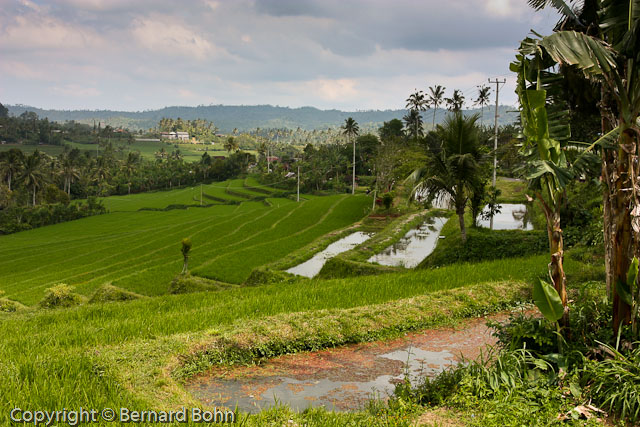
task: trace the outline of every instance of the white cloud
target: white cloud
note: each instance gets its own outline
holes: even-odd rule
[[[521,18],[527,11],[528,7],[523,0],[486,0],[485,5],[485,10],[490,13],[502,17]]]
[[[65,96],[74,97],[95,97],[99,96],[103,93],[96,88],[92,87],[87,87],[77,84],[68,84],[63,86],[54,86],[51,90],[53,93]]]
[[[132,24],[132,34],[134,38],[140,46],[161,55],[182,56],[187,56],[202,60],[213,55],[217,56],[223,51],[217,48],[203,36],[199,35],[185,26],[172,22],[167,18],[161,20],[144,18],[145,19],[136,19]]]
[[[44,16],[33,14],[23,16],[16,16],[13,22],[5,26],[4,31],[0,33],[0,48],[7,49],[52,49],[69,50],[89,47],[98,48],[103,44],[101,38],[91,30],[75,27],[49,16]]]

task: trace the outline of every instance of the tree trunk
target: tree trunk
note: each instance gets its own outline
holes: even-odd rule
[[[12,175],[11,171],[9,171],[8,178],[8,190],[11,191],[11,187]]]
[[[549,237],[550,247],[550,261],[549,268],[551,277],[554,287],[558,293],[564,308],[564,312],[561,321],[562,327],[569,328],[569,312],[567,306],[566,277],[563,267],[564,252],[563,249],[563,234],[560,225],[560,217],[559,213],[555,212],[547,219],[547,229]]]
[[[462,241],[466,243],[467,238],[466,231],[465,221],[464,217],[465,211],[465,204],[457,203],[456,204],[456,212],[458,216],[459,220],[459,224],[460,228]]]
[[[631,261],[632,254],[631,217],[629,196],[625,190],[631,188],[628,169],[629,163],[629,156],[624,147],[630,139],[627,133],[621,130],[620,148],[617,153],[615,176],[614,187],[614,191],[611,195],[612,199],[612,216],[613,268],[614,266],[612,287],[613,299],[613,331],[616,336],[620,325],[630,323],[631,317],[631,307],[620,298],[616,288],[617,283],[627,284],[627,274]]]
[[[131,192],[131,183],[126,184],[128,185],[128,193],[130,196]]]
[[[188,256],[185,256],[184,258],[184,262],[183,267],[182,274],[186,274],[188,271]]]
[[[32,204],[35,208],[36,202],[36,186],[34,183],[33,188],[33,199]]]

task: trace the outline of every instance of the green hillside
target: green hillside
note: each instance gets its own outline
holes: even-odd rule
[[[372,125],[379,126],[385,121],[404,118],[407,110],[375,110],[350,112],[337,110],[322,110],[312,107],[291,108],[267,105],[240,106],[217,105],[192,107],[184,106],[173,106],[155,110],[133,112],[127,111],[95,110],[49,110],[21,105],[7,105],[10,114],[17,116],[26,111],[33,111],[40,117],[47,117],[51,120],[61,122],[73,120],[81,123],[92,124],[94,120],[116,127],[123,127],[133,130],[155,128],[161,118],[181,118],[185,120],[204,119],[211,121],[224,133],[229,133],[234,129],[241,131],[249,131],[258,128],[284,128],[295,129],[299,127],[308,130],[342,126],[346,117],[353,117],[363,129]],[[500,105],[499,110],[499,125],[511,124],[517,120],[518,114],[515,107]],[[492,106],[484,107],[485,120],[492,118],[495,110]],[[447,111],[439,108],[436,113],[436,123],[441,123]],[[423,112],[424,122],[430,124],[433,110]],[[465,110],[465,114],[481,113],[480,109]]]

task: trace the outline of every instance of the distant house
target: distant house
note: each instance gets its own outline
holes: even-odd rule
[[[190,139],[189,134],[190,133],[186,132],[179,131],[177,132],[162,132],[161,135],[161,139],[178,140],[183,141],[187,141]]]
[[[279,161],[279,157],[275,156],[268,156],[267,159],[269,162],[275,162]]]

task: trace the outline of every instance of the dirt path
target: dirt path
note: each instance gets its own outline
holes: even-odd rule
[[[408,334],[398,339],[351,345],[320,351],[287,355],[275,358],[259,366],[239,367],[217,367],[191,381],[186,387],[193,395],[207,405],[238,407],[244,411],[255,413],[272,406],[277,402],[288,404],[294,409],[303,410],[310,406],[324,406],[328,409],[339,411],[360,410],[372,397],[385,398],[393,391],[395,384],[404,378],[405,373],[409,374],[413,382],[421,376],[428,375],[433,376],[464,358],[475,359],[486,346],[495,344],[495,340],[486,324],[488,320],[505,321],[510,313],[501,313],[492,316],[464,321],[455,328],[432,329]]]

